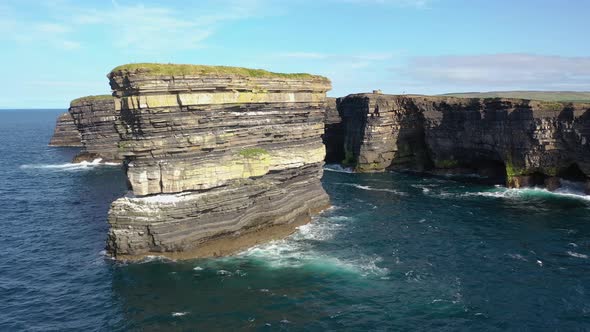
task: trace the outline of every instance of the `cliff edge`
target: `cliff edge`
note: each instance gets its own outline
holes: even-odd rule
[[[560,186],[560,179],[588,182],[590,178],[590,104],[546,102],[517,99],[493,98],[473,99],[447,97],[407,96],[372,94],[357,94],[338,99],[338,109],[345,127],[344,149],[346,154],[343,162],[362,172],[383,171],[387,169],[400,169],[454,173],[473,172],[497,179],[511,187],[545,186],[552,190]]]
[[[104,162],[121,162],[123,158],[119,155],[118,146],[120,138],[115,126],[118,115],[115,109],[114,98],[110,95],[99,95],[82,97],[74,100],[70,103],[69,113],[81,135],[81,141],[83,145],[83,149],[79,155],[74,159],[75,162],[84,161],[90,161],[100,158]]]
[[[75,124],[73,119],[69,113],[63,113],[58,116],[56,122],[56,126],[52,137],[49,143],[49,146],[60,147],[82,147],[81,136]]]
[[[326,106],[326,93],[331,87],[329,80],[323,77],[305,74],[280,74],[246,68],[150,64],[132,64],[115,68],[108,76],[115,96],[115,110],[121,114],[116,126],[121,138],[119,151],[126,161],[126,170],[131,194],[114,202],[109,213],[110,227],[107,250],[118,259],[134,259],[149,255],[161,255],[176,258],[200,257],[225,255],[252,245],[291,233],[297,226],[309,221],[312,215],[329,206],[329,199],[320,182],[325,153],[321,138],[324,131],[324,114]]]

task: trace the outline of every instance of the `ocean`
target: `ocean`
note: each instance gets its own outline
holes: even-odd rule
[[[0,331],[125,331],[129,330],[204,331],[264,330],[274,331],[379,331],[400,330],[447,331],[542,330],[581,331],[590,329],[590,197],[579,194],[574,185],[555,193],[539,189],[516,190],[482,184],[477,178],[435,177],[400,173],[354,174],[334,165],[326,166],[323,183],[334,205],[288,238],[252,248],[231,257],[173,262],[157,258],[126,264],[113,261],[104,254],[107,230],[106,215],[111,202],[126,193],[124,172],[117,166],[91,164],[75,165],[69,163],[78,149],[47,147],[58,114],[64,110],[0,110],[0,244]]]

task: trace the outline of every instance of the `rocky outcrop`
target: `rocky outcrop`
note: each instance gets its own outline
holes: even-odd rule
[[[344,147],[345,130],[341,115],[338,112],[335,98],[327,98],[326,112],[324,121],[325,127],[324,135],[322,136],[323,142],[326,147],[326,163],[340,163],[345,158]]]
[[[116,97],[115,107],[121,116],[117,127],[122,139],[119,145],[120,152],[126,159],[126,171],[132,195],[113,202],[109,215],[110,232],[107,247],[111,254],[120,259],[131,259],[154,254],[183,258],[224,255],[253,244],[292,232],[296,226],[309,221],[312,215],[329,206],[329,200],[320,183],[325,150],[321,140],[326,104],[326,91],[330,89],[330,83],[326,78],[304,74],[279,74],[242,68],[177,65],[138,64],[118,67],[108,75]]]
[[[49,146],[61,147],[80,147],[82,146],[80,134],[72,118],[69,113],[61,113],[56,122],[56,126],[52,137],[50,141]]]
[[[79,155],[75,157],[74,162],[91,161],[100,158],[104,162],[121,162],[122,160],[118,150],[118,144],[120,140],[120,136],[116,129],[115,122],[118,117],[118,113],[115,110],[114,98],[110,95],[101,95],[97,96],[90,96],[79,98],[71,102],[69,112],[78,130],[81,134],[81,140],[84,148]]]
[[[554,189],[559,187],[559,177],[579,181],[587,181],[590,176],[590,104],[557,103],[512,99],[491,98],[487,99],[464,99],[448,97],[402,96],[372,94],[357,94],[338,99],[338,108],[345,126],[345,161],[361,172],[382,171],[388,169],[430,170],[436,172],[475,172],[504,181],[512,187],[545,185]]]

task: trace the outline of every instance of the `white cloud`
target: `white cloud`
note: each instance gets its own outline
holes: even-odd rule
[[[336,2],[357,4],[370,5],[389,5],[401,7],[429,8],[427,7],[436,0],[333,0]]]
[[[79,49],[81,46],[82,45],[78,42],[66,40],[61,41],[63,49],[68,50],[72,50]]]
[[[378,53],[356,54],[351,55],[343,54],[320,53],[312,52],[286,52],[277,54],[277,56],[286,58],[299,59],[322,60],[327,60],[334,61],[332,60],[347,61],[383,61],[392,59],[396,54],[392,53]]]
[[[47,34],[62,34],[70,31],[70,28],[62,24],[52,23],[41,23],[36,26],[36,28],[40,33]]]
[[[215,32],[222,24],[255,16],[264,12],[263,0],[242,0],[204,1],[184,6],[174,3],[162,5],[144,4],[134,1],[116,2],[109,3],[101,2],[83,2],[46,0],[42,2],[29,4],[31,6],[45,6],[47,16],[60,23],[31,21],[24,19],[13,19],[5,14],[6,10],[0,11],[0,32],[6,34],[11,31],[19,31],[13,37],[0,36],[2,38],[20,42],[45,42],[55,47],[70,50],[80,48],[85,40],[85,33],[100,33],[113,41],[113,47],[141,52],[159,52],[198,48],[203,47],[203,42]]]
[[[325,59],[329,57],[331,55],[321,53],[307,52],[286,52],[288,53],[283,53],[277,54],[281,57],[291,58],[298,59]]]
[[[492,55],[449,56],[427,56],[410,58],[407,64],[403,67],[393,69],[396,75],[400,75],[414,84],[418,85],[451,89],[484,90],[527,89],[538,89],[542,90],[561,89],[586,90],[590,89],[590,57],[577,57],[551,56],[528,54],[494,54]]]

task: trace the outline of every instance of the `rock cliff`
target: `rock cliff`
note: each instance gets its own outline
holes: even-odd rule
[[[80,134],[72,118],[69,113],[60,114],[56,122],[56,126],[52,137],[50,141],[49,146],[61,147],[80,147],[82,146]]]
[[[590,104],[561,103],[499,98],[479,99],[469,99],[446,97],[405,96],[371,94],[357,94],[338,99],[338,110],[342,117],[345,129],[345,157],[343,162],[352,165],[359,172],[381,171],[388,169],[430,170],[436,172],[475,172],[497,179],[512,187],[535,186],[545,185],[551,189],[559,187],[560,178],[586,182],[590,177]]]
[[[81,140],[84,148],[80,154],[75,158],[75,162],[100,158],[105,162],[122,162],[118,152],[118,145],[120,138],[119,134],[116,129],[115,122],[118,116],[115,110],[114,98],[110,95],[100,95],[83,97],[72,101],[69,109],[69,113],[81,135]]]
[[[325,132],[323,136],[323,142],[326,147],[326,157],[325,161],[328,163],[337,163],[343,160],[345,156],[344,149],[344,141],[345,133],[344,126],[341,115],[338,112],[335,98],[327,98],[327,103],[324,123],[325,125]]]
[[[309,221],[312,215],[329,206],[329,199],[320,183],[325,152],[321,137],[324,131],[324,114],[326,106],[326,91],[330,89],[330,81],[323,77],[301,74],[279,74],[242,68],[181,65],[135,64],[115,68],[108,76],[115,96],[115,108],[121,114],[117,127],[122,139],[119,145],[120,154],[126,158],[126,171],[132,195],[115,201],[109,213],[110,229],[107,250],[119,259],[132,259],[155,254],[173,257],[198,257],[228,254],[236,250],[292,232],[296,226]]]

